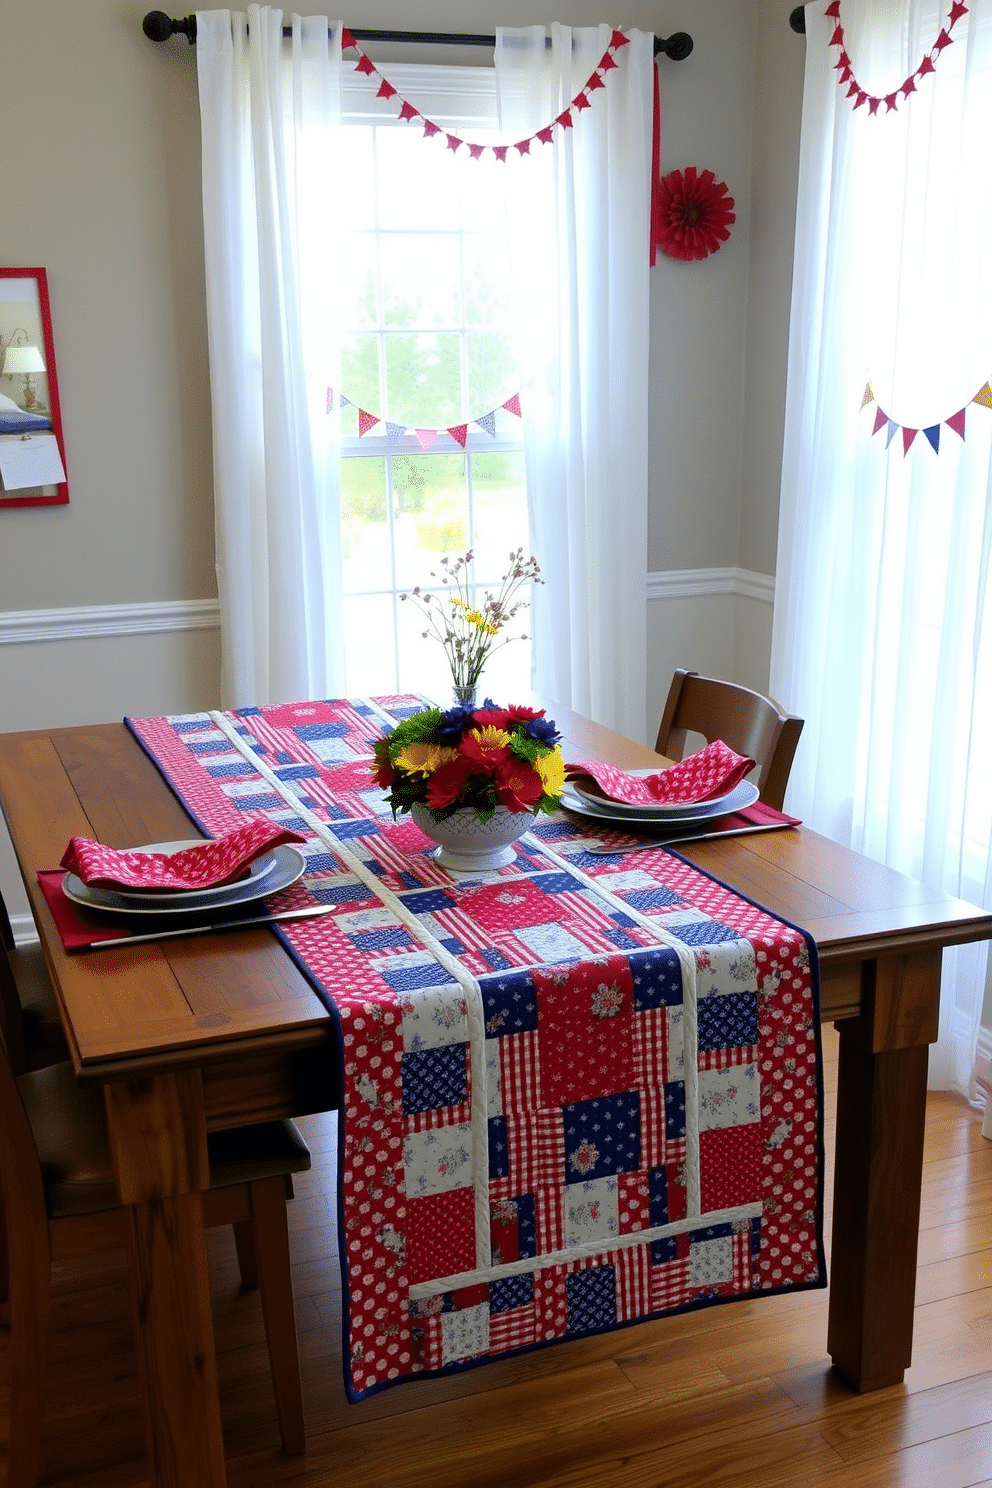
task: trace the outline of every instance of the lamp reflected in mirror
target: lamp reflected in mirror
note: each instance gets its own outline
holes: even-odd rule
[[[37,391],[31,374],[46,371],[45,363],[37,346],[28,342],[26,331],[18,330],[13,332],[6,344],[0,337],[0,376],[23,377],[24,382],[22,407],[27,411],[36,412],[45,411],[37,398]]]

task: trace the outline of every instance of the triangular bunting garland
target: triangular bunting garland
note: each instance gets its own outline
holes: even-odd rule
[[[830,0],[824,11],[825,16],[836,21],[829,45],[838,47],[840,55],[837,65],[839,83],[846,86],[846,97],[853,99],[853,109],[859,109],[867,101],[869,105],[869,115],[877,116],[881,103],[886,103],[886,113],[897,108],[900,94],[906,100],[916,89],[916,81],[936,71],[936,63],[942,53],[955,39],[950,33],[959,20],[968,13],[968,7],[959,0],[953,0],[946,19],[935,40],[917,67],[900,86],[883,95],[875,95],[862,88],[854,74],[850,57],[845,48],[845,34],[841,14],[841,0]]]
[[[604,75],[617,68],[615,54],[628,44],[628,39],[622,31],[614,29],[608,46],[594,72],[564,110],[552,121],[529,137],[511,146],[473,143],[450,134],[401,96],[396,88],[382,74],[358,45],[352,34],[345,27],[341,35],[341,50],[354,50],[359,58],[353,65],[357,74],[379,82],[375,97],[387,101],[399,100],[399,119],[404,122],[423,121],[423,133],[428,137],[443,135],[448,150],[456,154],[462,144],[467,144],[471,158],[479,159],[486,149],[491,150],[498,161],[505,163],[509,149],[513,148],[521,155],[529,155],[531,142],[551,143],[556,129],[566,130],[574,127],[573,109],[579,111],[591,107],[590,94],[604,86]],[[955,22],[950,17],[947,24],[948,32]]]
[[[890,446],[896,433],[901,433],[904,454],[908,453],[920,429],[902,425],[885,412],[879,404],[870,381],[866,385],[860,406],[862,410],[870,404],[876,404],[871,435],[877,434],[882,428],[886,428],[886,449]],[[966,436],[966,419],[968,404],[955,413],[935,424],[923,428],[922,432],[935,453],[940,454],[941,429],[944,424],[964,440]],[[972,405],[976,404],[992,410],[992,383],[986,381],[971,401]]]
[[[396,444],[412,433],[424,450],[430,449],[443,431],[462,447],[466,447],[470,424],[475,424],[492,438],[496,438],[496,421],[500,408],[522,418],[519,394],[514,394],[501,405],[465,423],[442,428],[416,427],[382,418],[354,404],[344,394],[335,394],[334,388],[326,387],[326,411],[329,415],[335,408],[356,407],[358,416],[358,437],[363,438],[379,424],[383,424],[387,443]]]

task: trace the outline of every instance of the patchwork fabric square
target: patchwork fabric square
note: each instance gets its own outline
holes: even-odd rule
[[[565,1182],[571,1184],[610,1174],[635,1170],[640,1166],[640,1106],[638,1094],[632,1092],[576,1103],[562,1108],[565,1155]]]
[[[614,1325],[617,1319],[616,1296],[616,1278],[613,1266],[608,1265],[574,1272],[567,1279],[568,1334],[572,1336],[602,1331]]]

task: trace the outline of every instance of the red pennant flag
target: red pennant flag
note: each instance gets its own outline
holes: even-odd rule
[[[342,50],[356,49],[356,44],[352,35],[348,29],[344,28],[341,34],[341,44]]]
[[[447,134],[447,148],[453,152],[456,152],[463,142],[461,139],[450,134]]]
[[[413,430],[422,448],[428,450],[436,440],[439,433],[439,429],[417,429]]]
[[[611,54],[607,51],[600,60],[599,66],[599,70],[603,72],[616,69],[617,65]]]
[[[377,98],[389,99],[396,95],[397,89],[384,78],[383,78],[376,95]]]
[[[872,435],[876,434],[881,428],[887,424],[888,418],[884,411],[879,407],[876,413]]]
[[[949,25],[953,26],[962,17],[967,13],[968,7],[959,0],[955,0],[951,7],[949,15]]]
[[[869,96],[869,115],[875,115],[882,100],[880,98],[873,96]]]
[[[622,31],[614,29],[611,36],[610,46],[615,49],[618,49],[624,45],[628,44],[628,39]]]
[[[966,408],[962,408],[959,412],[953,415],[945,421],[949,427],[953,429],[963,440],[965,437],[965,426]]]
[[[515,416],[522,417],[519,398],[519,394],[515,393],[500,406]]]
[[[547,126],[537,132],[536,137],[544,143],[549,144],[553,142],[553,126]]]
[[[460,446],[464,447],[467,440],[468,424],[460,424],[462,425],[452,426],[446,430],[451,436]]]
[[[363,437],[380,421],[378,417],[361,408],[358,408],[359,438]]]
[[[941,51],[946,47],[952,44],[953,40],[949,35],[946,29],[942,29],[934,45],[934,49]]]
[[[923,58],[916,75],[922,77],[927,74],[935,71],[935,67],[931,57],[927,55]]]
[[[409,102],[404,100],[398,118],[405,121],[420,117],[419,112]]]
[[[596,71],[594,72],[585,85],[585,90],[590,92],[604,87],[605,83]]]
[[[470,154],[473,159],[479,159],[481,156],[485,147],[481,145],[473,143],[469,143],[469,150]]]
[[[868,96],[866,92],[858,88],[857,93],[857,100],[854,107],[857,108],[863,105],[867,101]]]
[[[897,106],[897,93],[893,92],[885,97],[885,101],[888,111],[894,111]]]
[[[525,139],[516,143],[514,147],[521,155],[529,155],[530,151],[530,139]]]
[[[906,79],[900,90],[907,98],[912,92],[916,91],[915,79],[911,76]]]
[[[844,42],[844,33],[842,25],[838,25],[835,30],[830,39],[829,45],[843,46]]]
[[[369,57],[365,54],[360,52],[358,61],[355,65],[355,70],[360,73],[367,75],[371,75],[377,72],[377,70]]]
[[[441,132],[440,127],[430,120],[425,118],[424,123],[424,133],[425,137],[430,137]]]
[[[902,435],[904,451],[904,455],[908,452],[918,432],[919,429],[902,427]]]
[[[840,0],[831,0],[831,2],[826,8],[824,12],[826,16],[839,20],[840,16]]]
[[[846,94],[848,98],[856,96],[859,91],[858,85],[856,81],[851,81],[851,82]]]
[[[573,106],[579,110],[587,109],[592,106],[585,92],[579,92],[573,101]]]
[[[505,163],[509,147],[510,146],[493,146],[494,154],[497,160],[501,163]]]
[[[571,114],[569,110],[566,110],[557,117],[555,122],[560,124],[565,129],[573,127],[573,123]]]

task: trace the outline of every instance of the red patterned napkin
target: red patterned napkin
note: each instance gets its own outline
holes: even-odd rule
[[[669,805],[698,803],[719,797],[736,787],[755,766],[755,760],[739,755],[721,740],[714,740],[700,751],[647,777],[637,776],[605,763],[591,762],[566,765],[569,778],[592,779],[606,798],[631,805]]]
[[[205,889],[236,880],[265,851],[286,843],[299,843],[307,840],[296,832],[258,818],[249,822],[223,837],[170,854],[114,849],[84,837],[73,837],[61,861],[62,867],[75,873],[84,883],[136,889],[177,890]]]

